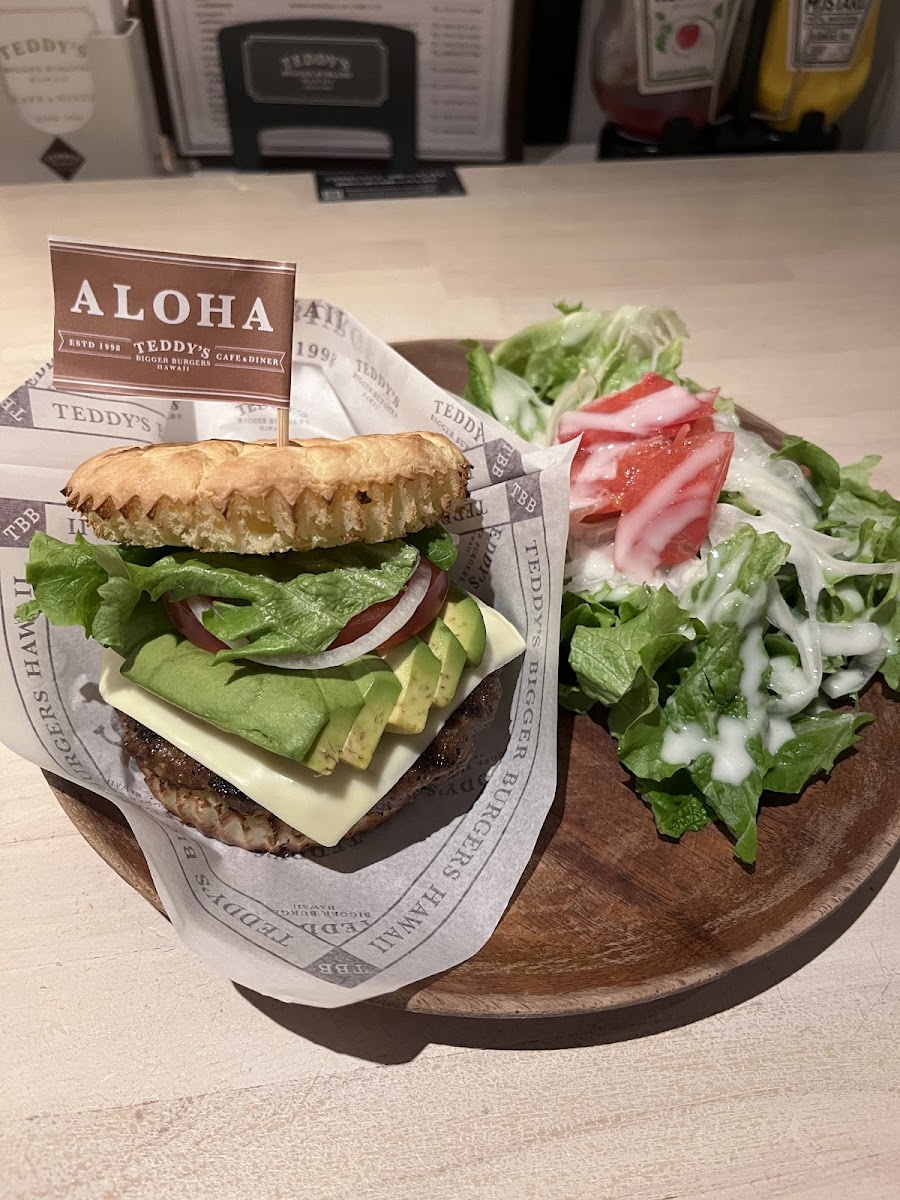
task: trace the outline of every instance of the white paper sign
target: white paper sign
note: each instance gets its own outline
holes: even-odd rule
[[[454,577],[516,624],[527,644],[524,656],[504,669],[502,701],[495,719],[478,740],[473,758],[462,774],[421,794],[410,807],[352,844],[307,857],[280,858],[249,853],[206,838],[161,809],[123,752],[117,720],[98,692],[99,647],[73,628],[50,628],[44,619],[20,626],[12,617],[17,604],[31,597],[24,573],[29,538],[37,528],[67,540],[82,526],[58,494],[73,467],[101,448],[136,440],[174,440],[215,435],[254,438],[271,434],[275,414],[250,407],[181,404],[165,429],[163,405],[54,393],[45,368],[0,406],[0,609],[8,654],[0,656],[0,697],[4,711],[2,739],[21,756],[113,799],[126,816],[140,843],[169,916],[185,942],[224,976],[281,1000],[333,1007],[370,998],[446,969],[472,956],[490,937],[529,859],[556,790],[558,628],[568,516],[568,479],[572,445],[537,451],[476,410],[436,386],[346,313],[321,301],[300,301],[301,328],[315,333],[316,358],[299,366],[295,381],[303,431],[336,435],[426,429],[443,431],[463,448],[473,467],[469,502],[449,526],[460,538]]]

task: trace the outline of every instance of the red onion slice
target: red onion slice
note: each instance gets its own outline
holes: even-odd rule
[[[393,609],[377,625],[354,641],[336,648],[305,656],[247,656],[247,660],[261,665],[290,670],[315,670],[344,665],[374,650],[405,626],[424,599],[431,579],[431,571],[427,561],[421,561],[408,581],[405,591]],[[202,612],[211,605],[204,600],[193,599],[188,602],[195,615],[202,620]],[[227,644],[234,648],[246,644],[246,640]]]

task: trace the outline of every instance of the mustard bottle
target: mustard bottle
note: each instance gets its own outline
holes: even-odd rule
[[[827,127],[837,121],[861,91],[869,74],[881,0],[774,0],[758,74],[756,104],[760,115],[775,130],[794,132],[807,112],[823,112]]]

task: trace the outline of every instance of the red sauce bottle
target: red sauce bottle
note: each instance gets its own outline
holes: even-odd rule
[[[685,117],[697,130],[705,126],[721,105],[719,86],[740,0],[607,0],[593,38],[593,87],[599,103],[611,121],[632,138],[652,142],[660,140],[669,121]]]

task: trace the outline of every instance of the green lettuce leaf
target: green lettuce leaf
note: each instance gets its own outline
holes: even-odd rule
[[[491,399],[493,413],[498,420],[525,440],[533,441],[538,440],[546,425],[547,409],[531,386],[514,373],[494,363],[494,375]]]
[[[586,713],[595,706],[595,701],[592,697],[588,696],[575,684],[567,682],[561,682],[558,689],[558,701],[561,708],[580,714]]]
[[[190,551],[165,552],[154,561],[110,545],[94,546],[78,535],[74,544],[65,544],[43,534],[36,534],[25,575],[34,588],[35,600],[23,610],[26,620],[42,610],[54,624],[80,624],[88,635],[121,653],[125,630],[142,594],[155,601],[167,596],[175,601],[194,596],[214,596],[219,599],[204,616],[204,625],[223,642],[246,640],[248,644],[220,652],[217,659],[227,661],[262,655],[307,655],[325,649],[347,622],[372,604],[395,597],[408,580],[419,558],[415,546],[402,541],[264,556],[201,553]]]
[[[841,484],[841,472],[837,461],[827,452],[813,443],[792,435],[787,435],[784,439],[782,448],[772,457],[788,459],[807,469],[809,481],[819,497],[822,509],[828,510]]]
[[[635,383],[650,370],[678,383],[685,329],[674,311],[641,307],[625,307],[612,312],[599,312],[561,300],[555,306],[559,315],[530,326],[499,342],[489,354],[479,342],[465,342],[469,372],[464,396],[469,402],[496,417],[520,436],[536,442],[552,443],[560,416],[599,395],[619,391]]]
[[[646,607],[636,615],[613,626],[595,626],[579,625],[572,633],[569,660],[582,693],[608,706],[615,704],[630,690],[641,670],[652,677],[677,648],[693,638],[694,632],[687,613],[680,608],[674,595],[665,587],[651,593]]]
[[[681,770],[681,765],[666,763],[661,756],[662,744],[667,726],[662,707],[659,702],[660,694],[657,681],[642,671],[637,675],[633,686],[609,712],[609,730],[618,741],[618,756],[623,765],[639,779],[661,782],[673,776]]]
[[[840,469],[840,482],[835,494],[828,506],[826,523],[829,528],[844,526],[854,529],[867,519],[872,519],[880,526],[891,526],[900,516],[900,502],[883,489],[876,489],[871,486],[870,479],[871,470],[880,462],[880,456],[873,455],[865,458],[859,462]]]
[[[855,548],[852,555],[854,561],[870,563],[879,562],[891,563],[900,560],[900,517],[894,518],[888,525],[871,517],[861,521]]]
[[[681,361],[681,339],[686,330],[672,310],[627,307],[611,312],[589,311],[580,306],[562,305],[560,316],[531,326],[497,344],[490,356],[494,363],[524,380],[543,401],[550,402],[584,370],[596,379],[594,394],[619,390],[635,382],[650,369],[675,380],[675,372]]]
[[[441,570],[449,570],[455,562],[457,557],[457,547],[450,533],[441,526],[437,525],[406,535],[404,540],[416,547],[423,557],[428,559],[432,564]]]
[[[664,836],[678,839],[686,832],[697,832],[716,819],[716,815],[694,786],[686,772],[679,772],[670,779],[663,781],[636,780],[637,787],[643,799],[650,805],[658,831]]]
[[[660,662],[650,658],[640,664],[629,689],[610,707],[609,729],[617,739],[620,760],[638,780],[638,788],[660,822],[660,832],[674,837],[713,815],[724,823],[735,838],[734,854],[744,862],[753,862],[756,854],[756,817],[765,774],[772,762],[762,744],[765,716],[751,720],[746,686],[745,649],[753,650],[748,660],[760,662],[760,676],[749,699],[758,714],[767,680],[768,659],[761,633],[768,585],[785,563],[788,547],[778,537],[743,527],[709,554],[707,576],[695,584],[680,610],[673,596],[670,601],[686,619],[689,613],[702,622],[695,640],[686,639]],[[705,747],[717,741],[722,720],[732,721],[732,738],[740,737],[736,751],[747,756],[748,773],[738,785],[713,778],[715,758]],[[665,735],[688,730],[697,741],[698,751],[689,763],[669,762],[662,757]],[[645,615],[603,631],[572,632],[573,649],[586,637],[609,636],[639,623]],[[620,665],[629,646],[613,657],[607,684],[610,688],[625,675]],[[651,595],[651,607],[668,590],[664,588]],[[578,678],[585,692],[589,690],[579,673]]]
[[[547,409],[531,386],[519,376],[494,362],[479,342],[466,341],[469,375],[463,395],[468,402],[492,416],[525,440],[539,440],[546,424]]]
[[[32,621],[42,612],[53,625],[80,625],[89,635],[101,601],[98,590],[108,579],[107,573],[95,560],[90,544],[79,534],[74,544],[68,544],[40,532],[31,539],[25,578],[35,591],[35,598],[19,606],[15,614],[18,621]]]
[[[468,380],[462,396],[475,407],[493,416],[492,396],[494,373],[493,364],[485,348],[479,341],[467,340],[461,344],[467,349],[466,359],[468,366]]]
[[[694,585],[686,603],[687,609],[708,627],[720,621],[737,622],[746,625],[759,618],[766,605],[766,585],[784,566],[791,548],[774,533],[758,533],[750,525],[742,525],[733,535],[714,547],[706,559],[706,575]]]
[[[826,711],[812,715],[801,715],[792,721],[794,737],[782,746],[773,764],[766,773],[763,784],[766,791],[793,794],[801,792],[811,778],[821,772],[830,773],[837,758],[857,742],[859,732],[874,719],[871,713]]]
[[[691,776],[698,785],[710,807],[735,838],[733,850],[736,858],[750,865],[756,860],[758,842],[757,833],[757,815],[763,788],[763,777],[771,761],[758,738],[751,738],[747,743],[747,749],[754,762],[752,770],[740,784],[713,779],[713,758],[711,754],[702,755],[691,767]]]
[[[554,302],[553,307],[563,315],[567,315],[578,312],[584,311],[585,307],[582,301],[571,303],[562,298]]]
[[[640,792],[657,791],[663,780],[688,777],[696,790],[691,792],[723,822],[735,838],[734,854],[744,862],[754,862],[756,851],[756,816],[763,787],[762,778],[771,761],[757,735],[748,736],[744,747],[752,762],[751,772],[738,784],[714,778],[714,755],[704,750],[689,763],[674,763],[663,760],[663,744],[667,731],[693,727],[712,742],[716,737],[723,717],[743,721],[748,715],[747,702],[741,687],[744,668],[740,652],[748,633],[738,625],[715,625],[707,637],[699,642],[694,659],[684,671],[664,706],[652,702],[652,692],[644,681],[638,697],[627,696],[634,717],[619,741],[619,756],[624,765],[641,780]],[[680,796],[687,794],[683,783],[675,790]]]
[[[617,620],[616,612],[602,603],[596,602],[590,597],[582,594],[566,592],[563,596],[561,608],[560,631],[560,644],[569,642],[575,629],[580,626],[592,627],[613,625]]]

